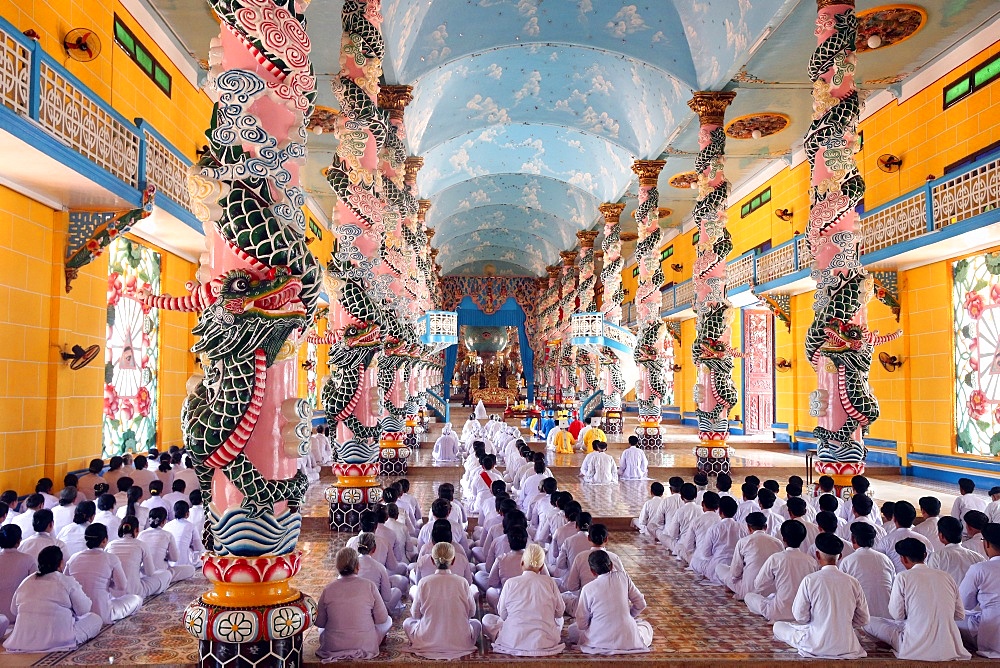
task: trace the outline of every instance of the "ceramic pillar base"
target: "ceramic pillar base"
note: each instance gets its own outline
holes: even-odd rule
[[[727,446],[725,440],[707,440],[695,448],[698,471],[711,475],[717,475],[721,473],[730,474],[730,450]]]
[[[338,476],[337,482],[329,486],[325,492],[325,496],[330,505],[329,520],[331,531],[355,533],[360,529],[360,514],[366,510],[373,510],[382,498],[382,488],[376,479],[380,470],[380,463],[367,463],[365,464],[335,464],[333,470]]]
[[[638,447],[643,450],[659,450],[663,448],[662,436],[658,422],[644,421],[635,429],[635,434],[639,440]]]
[[[403,434],[403,445],[410,449],[418,449],[420,445],[418,431],[420,430],[420,426],[415,416],[407,416]]]
[[[817,477],[827,475],[834,479],[834,493],[841,499],[846,501],[852,496],[853,490],[851,483],[851,478],[856,475],[865,475],[865,462],[852,463],[815,461],[813,468]],[[814,484],[814,493],[818,495],[819,491],[818,480]]]
[[[623,433],[623,419],[622,412],[617,410],[605,410],[602,422],[602,428],[605,433],[610,435],[612,434],[619,435]]]
[[[248,557],[207,555],[204,561],[203,572],[214,588],[185,609],[184,622],[186,630],[199,640],[199,665],[206,668],[233,667],[296,667],[302,664],[303,634],[315,621],[318,609],[314,600],[289,586],[289,581],[300,569],[300,554],[292,553],[287,555]]]

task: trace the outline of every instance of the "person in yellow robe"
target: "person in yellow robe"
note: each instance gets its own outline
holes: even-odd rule
[[[584,452],[589,453],[594,451],[593,445],[595,441],[607,442],[607,435],[597,426],[591,425],[591,421],[589,417],[587,420],[588,428],[582,434],[582,444],[584,448]]]
[[[573,454],[576,440],[569,431],[556,426],[556,432],[553,437],[553,442],[555,446],[555,450],[557,454]]]

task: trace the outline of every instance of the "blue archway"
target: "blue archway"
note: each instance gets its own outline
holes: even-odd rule
[[[490,327],[517,327],[521,360],[527,393],[528,403],[534,402],[534,387],[533,352],[530,347],[525,328],[526,316],[522,308],[513,297],[509,297],[499,309],[492,314],[487,314],[478,307],[469,296],[464,296],[456,309],[458,316],[457,321],[460,329],[463,325]],[[457,346],[451,346],[445,352],[444,384],[445,402],[449,402],[451,394],[451,385],[458,352]]]

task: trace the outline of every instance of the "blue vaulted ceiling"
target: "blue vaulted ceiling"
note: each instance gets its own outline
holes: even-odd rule
[[[815,0],[382,0],[385,82],[412,85],[414,98],[405,113],[408,152],[425,158],[418,180],[419,196],[433,202],[427,219],[444,273],[472,274],[544,275],[544,267],[559,262],[558,252],[575,247],[577,230],[600,228],[599,203],[624,200],[623,227],[632,229],[637,183],[630,169],[633,159],[666,159],[659,183],[660,204],[675,211],[666,224],[676,228],[691,211],[696,192],[669,187],[670,176],[692,169],[697,148],[697,122],[686,104],[693,90],[739,89],[727,119],[769,110],[790,116],[788,129],[759,140],[728,141],[726,174],[735,183],[759,170],[765,162],[789,154],[799,144],[811,117],[811,87],[804,71],[814,46]],[[926,24],[911,40],[859,55],[859,81],[867,91],[881,90],[925,66],[957,40],[1000,12],[997,0],[966,0],[948,3],[913,0],[927,12]],[[341,0],[312,0],[307,13],[320,105],[337,108],[329,86],[339,69]],[[205,0],[136,0],[150,7],[185,50],[202,59],[218,29]],[[320,171],[330,163],[337,141],[328,133],[309,136],[310,159],[303,176],[307,190],[329,215],[335,200]],[[889,3],[876,0],[856,0],[859,13]]]

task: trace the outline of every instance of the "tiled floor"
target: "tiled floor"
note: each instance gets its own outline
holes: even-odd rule
[[[647,610],[643,615],[656,629],[652,653],[631,658],[640,662],[663,661],[710,666],[725,660],[763,666],[774,661],[802,661],[788,648],[773,639],[769,625],[755,617],[720,588],[700,585],[690,571],[685,571],[661,549],[631,532],[612,532],[611,549],[617,553],[647,599]],[[183,608],[208,587],[200,574],[195,579],[173,586],[164,594],[148,602],[135,616],[104,629],[102,634],[76,651],[46,655],[1,655],[0,665],[108,665],[110,660],[119,665],[187,665],[197,661],[197,643],[185,633],[180,624]],[[305,568],[294,581],[298,588],[316,597],[331,578],[333,557],[348,537],[329,533],[324,526],[328,508],[323,496],[326,480],[311,488],[302,512],[312,521],[305,521],[299,547],[305,554]],[[555,458],[560,486],[570,490],[588,511],[599,517],[634,517],[648,495],[648,481],[628,481],[616,486],[582,486],[570,467],[577,466],[582,454]],[[411,490],[425,509],[431,504],[438,483],[459,481],[462,469],[457,466],[428,466],[430,443],[417,451],[410,474]],[[733,461],[742,468],[735,474],[738,483],[743,469],[768,477],[787,469],[801,470],[805,461],[799,455],[743,446]],[[930,492],[936,493],[948,509],[953,497],[935,484],[895,476],[872,481],[878,499],[914,499]],[[421,661],[405,653],[405,638],[398,623],[405,617],[405,611],[399,614],[377,663]],[[670,468],[687,468],[693,473],[694,462],[687,443],[677,442],[661,453],[650,453],[651,463]],[[864,638],[870,663],[894,663],[891,652]],[[478,663],[532,663],[482,651],[468,660]],[[545,664],[604,660],[569,650],[560,657],[546,658]],[[306,661],[317,662],[318,630],[312,629],[306,633]]]

